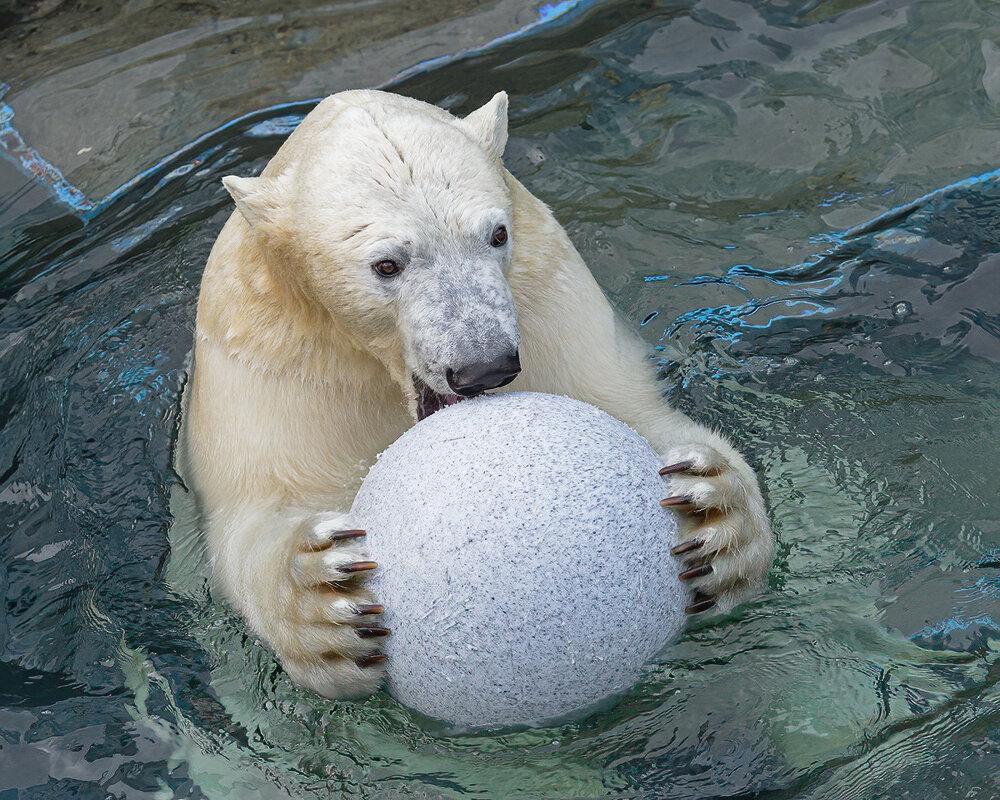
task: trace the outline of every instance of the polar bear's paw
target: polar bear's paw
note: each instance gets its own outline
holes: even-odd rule
[[[330,512],[309,517],[300,525],[295,549],[290,562],[293,592],[290,627],[281,637],[285,645],[278,654],[292,680],[329,697],[349,697],[370,694],[377,689],[382,677],[381,665],[387,657],[379,651],[378,642],[391,632],[377,623],[384,609],[365,586],[366,579],[378,565],[369,559],[362,546],[365,531],[350,527],[344,514]]]
[[[679,513],[680,523],[676,545],[671,552],[684,560],[684,568],[679,577],[694,589],[692,603],[686,609],[688,613],[698,613],[716,607],[727,612],[762,585],[773,558],[773,537],[755,476],[738,455],[732,460],[709,445],[693,444],[674,449],[667,454],[660,475],[668,478],[670,495],[660,504]]]

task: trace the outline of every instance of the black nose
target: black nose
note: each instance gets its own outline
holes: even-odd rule
[[[453,392],[461,396],[470,397],[481,393],[487,390],[505,386],[515,379],[521,370],[518,351],[510,355],[506,355],[488,362],[468,365],[457,370],[447,369],[446,379]]]

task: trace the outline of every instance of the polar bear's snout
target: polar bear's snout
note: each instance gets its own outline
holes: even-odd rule
[[[513,381],[521,371],[519,352],[515,349],[513,354],[507,354],[485,363],[470,364],[457,370],[446,369],[446,379],[450,388],[458,395],[465,397],[475,396],[487,390],[505,386]]]
[[[412,377],[417,399],[416,409],[418,420],[445,406],[508,384],[521,373],[519,330],[516,307],[501,262],[488,260],[472,252],[450,257],[439,255],[410,265],[409,274],[402,275],[395,301],[405,348],[405,365]]]
[[[445,380],[452,393],[442,394],[436,391],[417,375],[413,375],[414,388],[417,396],[417,419],[423,419],[436,411],[459,402],[464,399],[476,396],[488,390],[508,385],[517,377],[521,369],[518,349],[489,361],[467,364],[457,369],[445,368]]]

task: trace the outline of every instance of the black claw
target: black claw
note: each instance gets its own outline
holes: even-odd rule
[[[715,606],[716,602],[715,598],[707,595],[702,595],[699,593],[694,596],[694,602],[685,609],[686,613],[691,614],[701,613]]]
[[[361,638],[375,638],[387,636],[390,634],[390,629],[379,626],[374,626],[370,627],[360,627],[356,628],[357,635]]]
[[[665,466],[659,470],[659,475],[664,476],[681,472],[693,470],[694,464],[691,460],[676,463],[672,465]]]
[[[355,662],[360,668],[366,668],[383,662],[389,657],[385,654],[377,652],[369,655],[363,656],[356,659]]]
[[[680,580],[689,580],[709,574],[713,571],[711,564],[704,564],[681,572],[678,576]]]
[[[359,529],[340,530],[336,532],[329,537],[332,541],[353,539],[362,537],[366,535],[366,531]]]
[[[315,552],[323,551],[331,547],[334,542],[359,538],[366,535],[366,531],[358,529],[352,529],[348,530],[343,530],[335,532],[323,540],[312,544],[309,548]]]
[[[378,615],[384,613],[384,607],[379,604],[366,604],[362,605],[358,605],[356,613],[359,615]]]
[[[703,547],[704,541],[700,539],[692,539],[675,546],[671,550],[671,555],[679,555],[693,551]]]
[[[690,497],[682,495],[674,495],[666,498],[660,501],[661,507],[675,507],[687,505],[694,505],[694,500]]]
[[[340,567],[341,572],[349,573],[354,573],[376,569],[378,565],[377,562],[371,561],[361,561],[347,564]]]

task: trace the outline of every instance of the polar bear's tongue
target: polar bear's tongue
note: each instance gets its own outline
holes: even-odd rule
[[[417,409],[418,422],[444,407],[456,404],[466,398],[453,394],[438,394],[418,378],[414,376],[414,383],[418,396]]]

